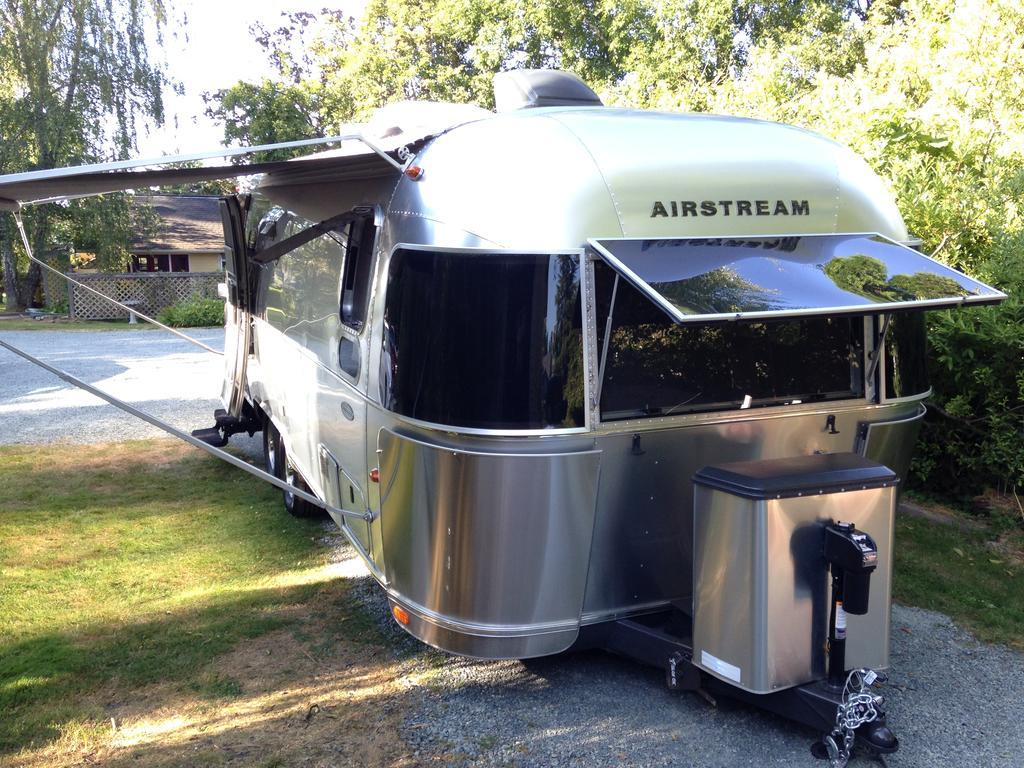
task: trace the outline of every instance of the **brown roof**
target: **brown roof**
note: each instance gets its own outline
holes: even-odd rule
[[[158,230],[151,239],[136,238],[131,246],[132,253],[161,251],[222,252],[225,246],[223,229],[217,197],[205,196],[140,195],[135,198],[135,205],[148,205],[161,218]]]

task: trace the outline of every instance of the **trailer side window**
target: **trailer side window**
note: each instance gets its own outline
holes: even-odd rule
[[[780,320],[677,324],[625,280],[618,280],[600,400],[602,419],[610,420],[679,414],[863,397],[863,318],[846,316],[790,318]],[[595,264],[597,307],[598,349],[602,351],[615,275],[605,264]]]
[[[391,258],[385,304],[385,324],[380,376],[382,402],[393,411],[420,420],[459,427],[499,429],[534,429],[576,427],[584,424],[582,337],[578,256],[556,255],[433,252],[400,249]]]
[[[900,313],[892,316],[885,342],[885,390],[886,398],[893,399],[925,394],[929,388],[926,364],[927,351],[924,312]]]
[[[345,245],[345,257],[340,300],[340,310],[342,322],[359,331],[365,322],[370,290],[370,283],[375,229],[372,211],[366,211],[346,223],[341,231],[341,238]]]
[[[264,279],[268,281],[265,297],[264,316],[269,324],[287,336],[295,339],[325,364],[330,367],[341,324],[338,309],[338,292],[341,279],[345,249],[336,232],[332,231],[307,240],[302,237],[292,241],[297,245],[263,267]],[[287,213],[279,213],[275,210],[261,221],[259,237],[266,247],[285,241],[309,230],[313,223]]]

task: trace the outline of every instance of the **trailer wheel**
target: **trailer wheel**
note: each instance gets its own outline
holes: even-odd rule
[[[267,418],[263,431],[263,442],[265,467],[267,472],[308,493],[309,488],[294,469],[288,458],[283,441],[277,428]],[[282,490],[285,509],[292,515],[296,517],[315,517],[321,514],[320,508],[288,491]]]

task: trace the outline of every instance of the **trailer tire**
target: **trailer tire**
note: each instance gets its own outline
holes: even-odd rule
[[[291,465],[280,433],[270,420],[266,418],[263,431],[263,443],[265,467],[267,472],[308,493],[310,489]],[[321,516],[322,509],[286,490],[281,490],[286,511],[293,516],[307,518]]]

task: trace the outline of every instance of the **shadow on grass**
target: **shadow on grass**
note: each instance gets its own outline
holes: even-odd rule
[[[340,578],[328,581],[289,587],[257,589],[211,598],[202,606],[128,624],[111,623],[88,626],[75,631],[44,634],[0,649],[0,751],[0,755],[27,747],[39,748],[59,737],[66,722],[83,718],[105,720],[109,718],[85,701],[92,692],[110,686],[127,695],[134,689],[154,683],[175,683],[180,687],[209,685],[202,677],[203,667],[241,642],[284,628],[298,630],[318,616],[335,616],[339,619],[317,630],[325,642],[376,643],[381,639],[374,623],[350,595],[351,583]]]

